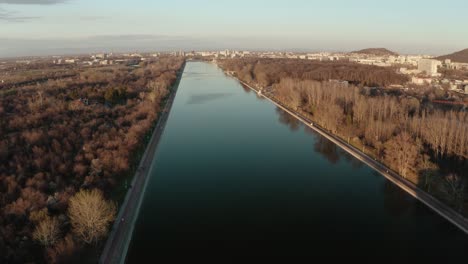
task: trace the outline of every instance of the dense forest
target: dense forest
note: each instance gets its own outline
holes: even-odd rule
[[[224,70],[232,72],[243,81],[261,89],[290,108],[310,118],[326,129],[384,163],[398,173],[452,206],[456,210],[465,214],[468,212],[468,204],[466,200],[468,169],[468,114],[464,111],[449,109],[438,109],[431,105],[426,98],[416,98],[403,93],[386,93],[376,92],[367,85],[384,86],[390,84],[403,84],[408,80],[391,69],[372,66],[326,62],[304,62],[297,60],[232,59],[220,61],[220,65]]]
[[[149,62],[143,62],[137,67],[118,65],[99,67],[81,67],[47,70],[51,65],[32,65],[5,70],[5,81],[0,89],[0,263],[49,262],[67,262],[84,248],[96,246],[106,235],[116,213],[116,204],[109,199],[116,185],[130,175],[135,162],[135,153],[144,146],[146,136],[153,128],[164,99],[170,91],[184,62],[176,57],[165,57]]]
[[[253,58],[249,59],[235,59],[224,61],[222,65],[230,71],[236,72],[241,79],[247,82],[254,81],[260,85],[266,87],[278,82],[284,78],[291,78],[303,80],[329,81],[330,80],[345,80],[358,86],[365,86],[380,87],[395,84],[403,84],[408,81],[408,77],[397,73],[393,69],[347,62],[324,62],[303,60],[285,59],[260,59]]]

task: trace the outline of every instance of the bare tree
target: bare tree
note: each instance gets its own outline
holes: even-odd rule
[[[404,132],[395,137],[387,142],[385,150],[385,157],[390,166],[397,170],[402,177],[406,178],[409,176],[416,166],[418,157],[420,150],[420,146],[416,143],[413,140],[409,134]]]
[[[445,194],[446,198],[455,208],[460,213],[463,209],[464,204],[465,184],[462,178],[455,174],[450,174],[444,178],[444,183],[441,187],[441,191]]]
[[[50,246],[54,244],[58,241],[60,233],[60,229],[58,220],[54,217],[49,217],[47,216],[38,224],[33,234],[33,238],[37,241],[44,246]]]
[[[84,242],[89,244],[98,241],[106,235],[109,224],[114,220],[116,212],[116,207],[114,203],[105,200],[101,192],[96,189],[91,190],[82,190],[70,198],[68,213],[71,221],[73,233]]]
[[[148,98],[151,102],[155,103],[159,101],[162,98],[167,95],[168,91],[166,86],[164,83],[156,81],[151,81],[147,86],[150,91]]]

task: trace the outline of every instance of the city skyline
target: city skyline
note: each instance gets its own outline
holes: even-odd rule
[[[468,47],[468,36],[461,33],[464,29],[464,12],[468,7],[465,1],[453,0],[442,3],[434,1],[414,1],[408,4],[401,0],[383,3],[365,0],[349,2],[338,0],[324,2],[293,0],[286,3],[278,1],[261,1],[251,2],[243,0],[232,3],[225,1],[201,1],[193,2],[181,0],[168,2],[140,0],[130,2],[105,0],[95,3],[90,0],[0,0],[0,42],[0,56],[43,55],[105,51],[143,51],[181,49],[186,50],[225,49],[331,51],[350,51],[370,47],[383,47],[405,54],[419,53],[437,55],[453,52]]]

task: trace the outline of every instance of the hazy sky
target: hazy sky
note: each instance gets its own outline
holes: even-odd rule
[[[337,50],[347,51],[369,47],[385,47],[404,53],[428,53],[437,54],[448,53],[468,47],[468,0],[394,0],[390,1],[366,0],[282,0],[237,0],[233,1],[217,0],[130,0],[0,0],[0,56],[7,56],[97,51],[180,49],[222,49],[226,48],[251,49],[278,49]]]

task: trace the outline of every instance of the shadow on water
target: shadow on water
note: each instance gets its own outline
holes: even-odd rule
[[[330,141],[327,139],[323,137],[317,137],[314,146],[314,150],[319,153],[328,160],[331,164],[335,164],[338,163],[342,154],[338,147]]]
[[[342,157],[351,164],[352,168],[357,169],[364,167],[364,163],[363,163],[349,154],[345,151],[340,148],[335,144],[324,137],[321,136],[315,131],[309,127],[305,126],[304,128],[305,132],[316,137],[316,142],[314,145],[314,149],[317,153],[321,154],[328,160],[333,164],[337,163]]]
[[[249,93],[254,92],[252,90],[243,84],[241,84],[242,89],[243,87],[244,92]]]
[[[309,134],[314,136],[316,139],[314,146],[315,151],[320,154],[328,160],[331,164],[335,164],[339,162],[342,157],[351,164],[353,168],[360,168],[364,166],[364,164],[340,148],[335,144],[324,137],[320,136],[314,130],[307,126],[304,127],[305,132]],[[279,118],[280,123],[287,125],[292,132],[297,131],[303,125],[301,121],[298,120],[294,117],[282,109],[276,106],[276,112]]]
[[[216,100],[221,98],[228,97],[232,96],[234,94],[228,93],[209,93],[211,94],[192,95],[189,98],[187,102],[187,104],[191,105],[196,104],[203,104],[210,101]]]
[[[280,123],[287,125],[290,129],[292,131],[297,131],[301,125],[301,122],[291,115],[280,108],[278,107],[276,107],[276,112],[278,115]]]
[[[382,187],[382,192],[384,196],[384,200],[383,205],[386,212],[395,217],[399,217],[403,215],[410,210],[413,205],[411,197],[410,197],[396,185],[389,181],[385,181]],[[377,176],[382,176],[380,175],[376,172]]]

